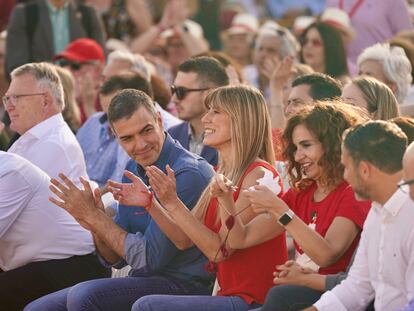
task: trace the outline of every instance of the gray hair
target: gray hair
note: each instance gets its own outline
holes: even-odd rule
[[[365,49],[359,56],[357,61],[358,67],[366,60],[374,60],[381,64],[384,75],[387,80],[386,82],[394,83],[397,88],[395,95],[399,103],[402,104],[411,87],[412,79],[411,73],[412,69],[411,64],[404,51],[401,47],[392,47],[387,43],[378,43]]]
[[[286,28],[281,26],[274,22],[268,20],[259,30],[258,35],[255,42],[255,49],[258,49],[262,40],[266,37],[274,37],[280,39],[281,46],[279,52],[280,58],[282,59],[289,55],[292,55],[296,57],[299,50],[300,46],[293,34]]]
[[[33,76],[37,82],[37,86],[40,88],[49,90],[54,101],[59,110],[63,111],[65,105],[64,100],[64,94],[62,84],[59,76],[56,70],[53,65],[45,62],[39,63],[29,63],[21,66],[15,69],[11,73],[11,79],[27,74]]]
[[[108,64],[109,64],[115,61],[121,61],[130,62],[131,66],[130,70],[137,72],[144,76],[149,82],[154,71],[154,69],[150,63],[146,61],[146,60],[142,55],[136,54],[131,53],[127,51],[116,50],[112,52],[108,55]]]

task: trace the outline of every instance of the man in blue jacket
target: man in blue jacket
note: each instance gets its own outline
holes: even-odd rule
[[[85,190],[77,189],[70,180],[61,174],[64,183],[53,180],[54,192],[60,200],[51,199],[56,204],[68,211],[80,224],[92,232],[95,244],[104,264],[120,267],[129,264],[132,268],[127,278],[103,279],[80,283],[75,286],[43,297],[27,306],[25,310],[130,310],[133,303],[140,297],[151,294],[198,294],[209,294],[207,288],[208,276],[204,268],[207,259],[194,247],[184,251],[179,251],[164,234],[148,213],[149,207],[140,207],[120,206],[115,223],[99,208],[99,200],[95,199],[87,183],[84,179]],[[167,163],[176,173],[177,189],[178,195],[188,208],[192,208],[213,175],[212,167],[203,159],[190,153],[177,143],[163,130],[161,118],[149,96],[138,90],[127,89],[122,91],[112,99],[108,112],[108,119],[119,142],[132,159],[126,167],[137,175],[148,185],[148,179],[144,171],[147,166],[154,165],[165,171]]]

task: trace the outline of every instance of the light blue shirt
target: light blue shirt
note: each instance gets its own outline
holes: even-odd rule
[[[105,112],[98,112],[89,118],[78,131],[76,136],[84,154],[88,174],[90,179],[98,183],[100,187],[104,186],[109,178],[118,182],[122,180],[123,173],[127,163],[130,159],[128,155],[118,143],[116,138],[111,131],[107,119]]]
[[[46,2],[48,9],[50,19],[52,26],[53,37],[54,47],[55,54],[61,53],[70,42],[69,21],[69,8],[68,1],[66,1],[63,7],[59,9],[55,7],[48,0]]]

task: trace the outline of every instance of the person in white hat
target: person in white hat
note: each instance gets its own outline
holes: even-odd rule
[[[258,29],[258,23],[257,19],[253,15],[245,13],[238,13],[233,19],[231,25],[227,30],[223,31],[221,38],[223,43],[224,51],[226,52],[233,58],[243,67],[244,67],[252,63],[252,47],[254,40],[256,34]]]

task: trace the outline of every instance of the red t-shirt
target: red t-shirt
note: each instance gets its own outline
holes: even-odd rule
[[[284,233],[275,238],[258,245],[244,249],[237,250],[228,258],[221,262],[217,263],[217,279],[221,289],[218,293],[219,296],[239,296],[249,304],[254,302],[262,304],[268,291],[273,285],[273,274],[276,265],[284,264],[287,259],[287,246]],[[221,227],[221,223],[216,221],[218,202],[216,198],[212,198],[208,207],[204,223],[211,230],[217,233]],[[276,169],[266,162],[253,162],[246,171],[239,184],[237,189],[240,190],[244,177],[257,166],[262,166],[273,172],[274,177],[278,176]],[[239,193],[237,190],[234,194],[234,200],[237,200]],[[279,179],[280,186],[282,186]]]
[[[362,230],[364,222],[371,206],[371,202],[367,201],[357,201],[351,186],[344,181],[339,186],[320,202],[313,202],[313,196],[317,187],[315,182],[302,191],[298,192],[291,189],[281,197],[295,213],[300,218],[308,225],[313,222],[315,225],[315,229],[323,238],[335,217],[341,216],[351,220]],[[337,262],[331,266],[319,269],[319,274],[334,274],[341,271],[345,271],[359,242],[360,235],[359,233],[349,248]],[[301,253],[303,252],[295,242],[296,249]]]

